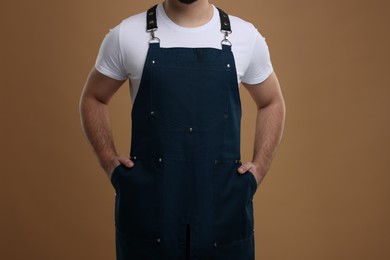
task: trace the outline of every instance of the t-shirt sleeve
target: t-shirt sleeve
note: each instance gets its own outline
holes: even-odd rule
[[[120,25],[118,25],[107,34],[104,39],[100,47],[99,53],[96,60],[95,67],[99,72],[111,78],[118,80],[125,80],[128,78],[127,73],[123,65],[123,58],[120,46]]]
[[[269,50],[264,37],[256,30],[256,36],[253,47],[252,51],[252,55],[250,57],[249,65],[241,81],[250,84],[258,84],[264,81],[272,73],[273,69],[270,57]]]

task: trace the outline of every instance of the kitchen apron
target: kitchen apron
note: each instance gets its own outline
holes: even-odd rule
[[[254,260],[254,228],[252,199],[257,187],[256,178],[249,172],[242,175],[237,173],[237,169],[240,165],[240,130],[241,108],[234,57],[227,36],[231,32],[229,18],[223,11],[219,10],[221,19],[221,41],[222,49],[206,48],[160,48],[160,40],[154,35],[157,29],[156,6],[147,11],[147,31],[152,35],[140,85],[132,110],[132,129],[131,158],[135,164],[131,169],[121,165],[114,170],[111,181],[116,191],[115,204],[116,248],[117,260],[155,260],[159,259],[168,260],[200,259],[205,260]]]

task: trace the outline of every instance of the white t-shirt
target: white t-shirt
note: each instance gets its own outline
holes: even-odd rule
[[[95,66],[99,72],[111,78],[118,80],[130,79],[130,91],[133,102],[138,90],[151,37],[150,33],[146,32],[146,12],[129,17],[124,20],[107,34],[101,45]],[[232,32],[229,36],[229,40],[232,44],[232,49],[236,64],[238,85],[242,82],[250,84],[257,84],[262,82],[271,74],[273,70],[267,45],[264,39],[253,25],[234,16],[229,15]],[[157,8],[157,18],[158,30],[154,33],[160,40],[160,46],[163,48],[176,47],[199,48],[211,48],[222,49],[221,42],[224,38],[224,34],[220,30],[221,27],[219,13],[215,6],[213,6],[214,13],[212,19],[207,23],[199,27],[193,28],[188,28],[182,27],[174,23],[166,14],[162,5],[160,3]]]

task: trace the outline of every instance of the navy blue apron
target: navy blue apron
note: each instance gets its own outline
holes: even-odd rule
[[[111,181],[116,191],[115,204],[116,248],[117,260],[177,260],[191,259],[214,260],[254,260],[254,231],[252,198],[257,188],[256,180],[251,173],[238,174],[237,169],[240,165],[240,130],[241,108],[234,57],[227,36],[230,30],[229,17],[219,9],[222,29],[226,38],[221,37],[222,50],[211,48],[161,48],[159,40],[154,34],[157,29],[156,6],[147,11],[148,30],[152,35],[140,85],[132,110],[132,129],[131,158],[136,165],[130,169],[121,165],[114,170]]]

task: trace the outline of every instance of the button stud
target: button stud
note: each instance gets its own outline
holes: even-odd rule
[[[160,158],[157,160],[161,163],[163,161],[162,158]]]
[[[152,110],[150,114],[153,115],[154,115],[155,112],[153,111]]]
[[[161,242],[161,238],[157,238],[156,242],[157,240],[157,243],[160,243]]]
[[[227,64],[227,67],[230,68],[230,64]]]
[[[216,241],[214,244],[214,247],[218,247],[218,245]]]
[[[193,132],[193,128],[189,128],[189,132]]]

